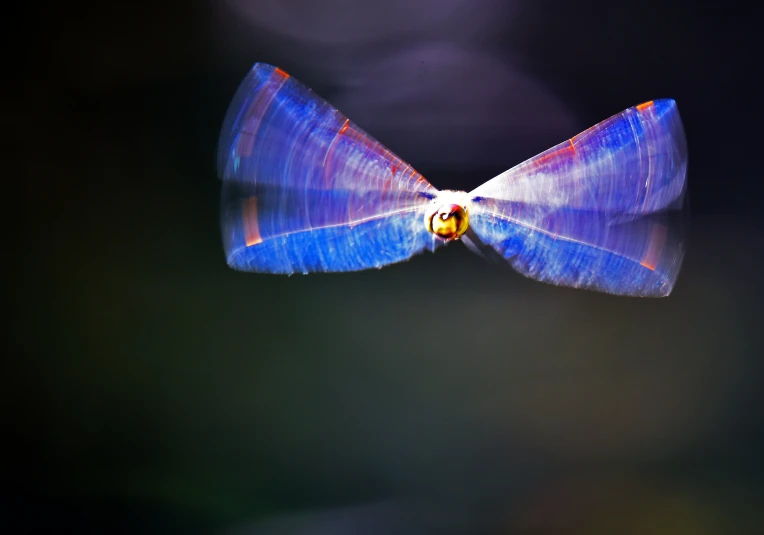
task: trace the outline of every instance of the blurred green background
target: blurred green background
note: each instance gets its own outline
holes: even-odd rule
[[[114,4],[34,3],[14,12],[8,31],[11,79],[4,121],[10,137],[7,276],[7,353],[2,379],[8,500],[4,532],[134,533],[759,533],[764,531],[762,360],[762,239],[759,105],[755,103],[753,15],[712,3],[689,8],[662,4],[592,2],[587,8],[552,2],[478,2],[472,9],[457,1],[390,4],[397,22],[388,27],[381,8],[333,0],[318,11],[303,2],[274,3],[233,1]],[[664,96],[676,98],[688,132],[692,221],[688,254],[673,295],[661,300],[628,299],[546,286],[484,262],[459,244],[380,271],[287,277],[235,273],[225,265],[218,227],[219,184],[214,167],[217,136],[227,106],[240,80],[256,60],[278,64],[327,98],[349,103],[345,112],[440,187],[468,189],[629,105]],[[444,132],[437,120],[490,85],[492,79],[438,78],[465,68],[488,51],[516,74],[501,82],[522,92],[497,123],[485,109],[450,125],[448,150],[431,140]],[[400,116],[430,98],[442,107],[407,123]],[[421,93],[402,92],[409,63]],[[559,108],[559,122],[533,119]],[[473,9],[480,17],[470,32],[463,30]],[[420,44],[449,42],[420,53]],[[527,110],[522,96],[540,101]],[[376,91],[364,105],[365,86]]]

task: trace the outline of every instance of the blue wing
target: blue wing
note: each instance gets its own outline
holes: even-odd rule
[[[418,173],[309,89],[281,70],[270,65],[256,64],[242,83],[229,107],[221,133],[218,157],[218,174],[223,181],[222,214],[223,241],[228,264],[238,270],[277,273],[360,270],[402,261],[424,250],[432,250],[440,244],[426,229],[423,223],[424,210],[438,191]]]
[[[684,255],[681,219],[675,216],[683,206],[687,160],[686,140],[680,117],[674,100],[656,100],[626,110],[502,174],[471,192],[470,223],[477,241],[494,249],[518,271],[531,278],[554,284],[634,296],[666,296],[673,289]]]

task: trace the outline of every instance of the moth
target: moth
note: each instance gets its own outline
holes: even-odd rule
[[[533,279],[557,285],[630,296],[657,297],[670,295],[678,276],[685,251],[682,235],[672,223],[684,204],[686,188],[687,146],[683,125],[674,99],[652,100],[623,111],[499,175],[470,192],[436,189],[429,181],[314,92],[277,67],[258,62],[243,80],[225,116],[219,142],[218,173],[222,183],[222,237],[228,265],[236,270],[280,274],[357,271],[402,262],[426,250],[432,251],[453,241],[461,241],[473,251],[508,262],[518,272]]]

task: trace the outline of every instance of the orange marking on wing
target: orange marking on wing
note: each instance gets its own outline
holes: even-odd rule
[[[654,101],[651,101],[653,100],[640,104],[636,106],[636,109],[641,112],[650,107],[654,105]]]
[[[340,134],[344,134],[348,128],[349,126],[349,119],[346,119],[344,123],[339,132]]]
[[[647,250],[640,263],[643,266],[651,270],[655,270],[666,239],[668,230],[666,226],[659,224],[654,224],[652,227],[650,239]]]
[[[252,197],[243,201],[242,212],[242,221],[244,229],[244,233],[246,246],[251,246],[262,242],[262,238],[260,234],[259,227],[257,205],[257,197]]]
[[[394,177],[397,170],[400,166],[400,162],[395,162],[391,167],[392,176]]]
[[[559,155],[567,153],[571,153],[575,156],[575,149],[572,143],[572,139],[569,141],[570,145],[559,149],[551,153],[541,157],[533,163],[537,166],[543,165],[552,159]]]
[[[347,123],[347,128],[344,124],[340,132],[348,138],[348,139],[353,140],[353,141],[357,139],[358,135],[356,130],[350,126],[349,125],[349,119]]]
[[[283,70],[279,68],[276,68],[274,72],[282,77],[287,78],[288,78],[291,76]]]

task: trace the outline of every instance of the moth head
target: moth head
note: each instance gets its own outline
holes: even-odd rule
[[[434,209],[428,211],[425,217],[425,225],[428,231],[434,234],[444,240],[449,241],[457,239],[465,233],[469,226],[467,209],[459,204],[450,203],[434,205]]]

